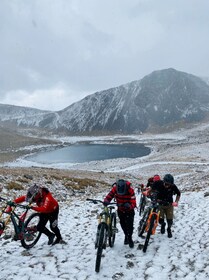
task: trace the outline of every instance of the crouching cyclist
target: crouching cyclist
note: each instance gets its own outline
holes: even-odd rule
[[[58,227],[58,223],[59,205],[57,201],[52,195],[50,191],[47,188],[39,186],[35,184],[29,188],[27,194],[19,197],[14,200],[15,203],[20,203],[25,201],[31,204],[32,203],[36,203],[37,206],[31,206],[31,209],[40,213],[40,220],[37,226],[37,230],[45,234],[48,238],[48,245],[54,245],[60,243],[65,244],[66,242],[62,239],[59,228]],[[50,222],[50,227],[51,231],[45,227],[48,221]],[[54,240],[55,236],[57,238]]]
[[[107,195],[104,200],[104,205],[108,205],[111,201],[114,197],[115,198],[118,206],[118,215],[120,222],[121,227],[125,235],[124,244],[129,244],[129,247],[132,248],[134,247],[134,243],[132,237],[133,231],[134,217],[135,213],[134,209],[136,206],[136,199],[135,195],[134,190],[131,186],[131,182],[120,179],[112,185],[112,189],[111,190]]]

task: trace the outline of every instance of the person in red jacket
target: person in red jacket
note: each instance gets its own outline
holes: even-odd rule
[[[134,209],[136,206],[136,199],[135,195],[134,190],[131,186],[131,182],[120,179],[112,185],[112,189],[111,190],[107,195],[104,200],[104,205],[108,205],[113,198],[115,198],[118,206],[118,216],[120,220],[120,224],[123,231],[125,235],[124,244],[129,244],[129,247],[132,248],[134,247],[134,243],[132,239],[133,230],[134,218],[135,213]]]
[[[25,201],[31,204],[32,203],[36,203],[37,206],[31,206],[31,209],[40,213],[40,220],[37,226],[37,230],[45,234],[48,238],[48,245],[54,245],[58,243],[64,243],[64,242],[61,236],[60,231],[58,227],[58,222],[59,206],[57,200],[55,199],[47,188],[39,186],[35,184],[29,188],[27,194],[19,197],[14,200],[15,203],[20,203]],[[48,221],[50,222],[50,227],[51,231],[45,227]],[[55,235],[56,237],[55,241],[54,242]]]

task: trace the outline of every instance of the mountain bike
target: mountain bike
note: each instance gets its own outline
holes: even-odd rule
[[[145,226],[145,229],[144,229],[147,233],[143,247],[143,252],[146,252],[150,238],[150,236],[155,234],[157,226],[158,226],[159,220],[160,211],[159,210],[159,204],[155,201],[157,200],[152,200],[149,209],[147,210],[149,214],[148,214]]]
[[[100,267],[102,254],[103,249],[106,249],[107,243],[108,243],[110,247],[113,247],[114,245],[116,234],[118,231],[116,227],[116,212],[113,212],[113,209],[115,209],[115,207],[111,205],[117,205],[117,203],[111,203],[107,206],[105,206],[98,216],[98,223],[96,235],[95,245],[95,249],[97,249],[96,261],[95,266],[95,271],[98,272],[100,271]],[[99,200],[91,199],[87,199],[87,201],[89,201],[95,204],[100,203],[104,204],[103,203],[103,201]]]
[[[39,223],[40,217],[39,213],[34,213],[32,214],[26,219],[27,214],[31,206],[27,205],[23,205],[8,201],[4,198],[0,197],[0,201],[3,201],[5,205],[4,206],[1,211],[1,216],[2,218],[4,213],[5,214],[9,216],[9,218],[3,219],[1,219],[0,224],[0,237],[4,231],[6,226],[10,221],[11,219],[12,225],[13,223],[15,233],[14,238],[15,241],[20,240],[23,247],[27,249],[29,249],[33,247],[38,241],[41,235],[41,232],[37,231],[37,224]],[[15,208],[21,208],[25,210],[20,216],[17,212]],[[11,211],[6,210],[8,206],[11,206]]]
[[[145,206],[142,217],[139,222],[138,229],[137,227],[138,235],[139,237],[143,237],[143,235],[145,231],[147,221],[151,211],[151,201],[148,201],[147,199]]]

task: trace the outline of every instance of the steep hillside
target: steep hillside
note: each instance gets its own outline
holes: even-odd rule
[[[193,75],[178,71],[173,68],[153,72],[142,79],[114,88],[92,94],[62,110],[58,112],[51,112],[32,109],[29,110],[22,107],[10,106],[10,110],[5,110],[4,105],[0,105],[0,120],[5,123],[15,124],[21,127],[33,127],[67,133],[72,135],[79,134],[109,134],[118,133],[125,134],[146,132],[154,129],[157,131],[174,128],[204,121],[209,116],[209,85],[202,79]]]
[[[15,159],[28,153],[27,146],[32,146],[36,147],[36,151],[38,148],[38,146],[43,147],[43,145],[50,145],[55,144],[57,145],[61,142],[57,141],[53,141],[51,140],[24,136],[17,132],[9,129],[0,127],[0,163],[14,160]]]

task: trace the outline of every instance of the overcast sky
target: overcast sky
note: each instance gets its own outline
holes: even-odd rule
[[[178,70],[200,76],[209,77],[209,0],[29,0],[0,0],[0,103],[26,106],[50,110],[60,110],[90,94],[140,79],[153,71],[172,67]]]

